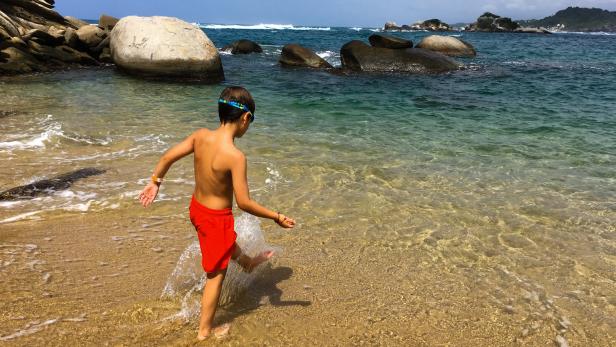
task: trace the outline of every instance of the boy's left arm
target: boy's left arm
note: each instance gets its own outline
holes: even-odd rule
[[[160,183],[154,181],[156,178],[161,179],[163,178],[173,163],[182,158],[194,152],[194,142],[196,135],[199,131],[197,131],[178,144],[166,151],[160,159],[153,172],[152,179],[146,186],[139,196],[140,201],[145,208],[153,202],[157,195],[159,189]]]

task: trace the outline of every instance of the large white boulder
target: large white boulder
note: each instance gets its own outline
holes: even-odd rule
[[[183,77],[214,82],[218,82],[224,79],[224,75],[220,56],[216,47],[200,28],[179,19],[170,17],[142,17],[131,16],[123,18],[116,24],[111,32],[110,46],[112,59],[118,67],[128,72],[143,75],[167,77]]]
[[[476,56],[476,50],[471,44],[467,42],[452,36],[431,35],[424,38],[415,48],[420,48],[438,52],[449,56],[460,57],[472,57]]]

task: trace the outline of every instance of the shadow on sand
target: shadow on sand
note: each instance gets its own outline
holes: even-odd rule
[[[241,315],[245,314],[258,308],[266,303],[265,298],[270,305],[277,307],[286,306],[307,306],[311,305],[311,301],[297,300],[281,300],[283,292],[278,286],[278,284],[290,278],[293,272],[292,268],[286,267],[278,267],[272,268],[271,264],[267,264],[268,268],[264,270],[261,276],[248,288],[246,293],[238,300],[225,306],[215,320],[222,322],[230,322]]]

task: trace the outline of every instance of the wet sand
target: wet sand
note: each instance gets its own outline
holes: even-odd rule
[[[465,267],[444,263],[425,250],[425,244],[416,239],[409,239],[406,247],[394,246],[396,238],[385,232],[381,238],[352,239],[342,230],[337,234],[303,226],[292,232],[279,231],[270,223],[263,223],[268,242],[284,247],[284,253],[261,271],[258,280],[232,303],[217,313],[216,322],[232,322],[231,335],[222,340],[209,339],[208,345],[414,345],[422,346],[550,345],[555,343],[555,336],[564,335],[571,346],[610,346],[614,341],[614,318],[600,322],[589,320],[578,312],[590,314],[596,307],[581,308],[575,293],[564,293],[562,297],[546,296],[546,290],[521,281],[512,288],[491,287],[494,292],[506,290],[512,298],[499,302],[476,295],[487,289],[480,272],[472,265]],[[3,226],[0,241],[3,261],[14,259],[17,266],[2,266],[1,304],[2,342],[8,346],[45,345],[201,345],[195,340],[197,321],[165,320],[180,309],[179,299],[161,299],[161,291],[180,254],[195,236],[187,219],[181,215],[181,203],[177,215],[155,217],[156,209],[143,211],[135,203],[134,211],[119,211],[56,217],[44,222],[26,221]],[[531,295],[526,298],[515,296],[525,290]],[[23,336],[12,338],[6,336],[22,331]],[[503,271],[503,282],[511,283]]]

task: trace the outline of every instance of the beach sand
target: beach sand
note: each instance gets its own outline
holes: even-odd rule
[[[284,247],[284,253],[270,264],[261,268],[257,279],[247,291],[217,313],[216,322],[232,322],[231,334],[223,340],[210,339],[213,345],[410,345],[424,346],[445,345],[467,346],[510,345],[549,345],[555,343],[556,336],[565,335],[570,345],[610,346],[614,336],[608,321],[604,327],[578,313],[578,301],[570,297],[548,298],[541,289],[520,283],[515,289],[495,286],[488,290],[514,292],[525,289],[537,296],[519,300],[496,302],[479,295],[487,284],[469,268],[445,263],[424,250],[425,246],[418,238],[408,238],[406,247],[392,247],[397,239],[385,232],[381,238],[350,239],[341,228],[341,233],[289,231],[276,230],[271,222],[263,224],[269,243]],[[21,266],[5,266],[2,270],[1,297],[2,342],[6,345],[168,345],[173,346],[196,345],[197,320],[168,319],[180,310],[179,299],[161,299],[161,292],[182,251],[196,237],[188,220],[183,215],[158,216],[150,210],[141,210],[135,201],[134,210],[107,212],[67,217],[59,216],[41,223],[26,221],[4,226],[0,239],[4,260],[15,259]],[[572,329],[567,326],[567,321],[576,323]],[[10,334],[24,334],[10,339]],[[469,246],[460,244],[459,251]],[[506,283],[507,274],[500,273]],[[478,264],[489,260],[477,259]]]

